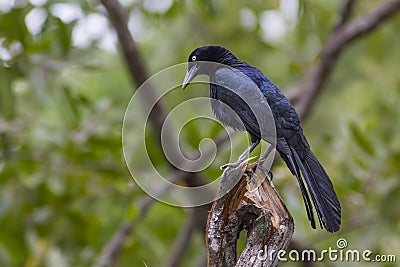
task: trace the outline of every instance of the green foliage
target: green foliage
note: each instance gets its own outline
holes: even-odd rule
[[[47,16],[38,34],[31,34],[26,24],[26,16],[39,7],[26,3],[0,13],[0,266],[89,266],[95,262],[103,247],[124,220],[139,218],[138,203],[146,195],[132,181],[123,159],[121,140],[122,121],[133,87],[120,53],[101,49],[100,37],[93,38],[88,46],[76,46],[73,36],[78,24],[77,20],[66,22],[52,13],[51,8],[62,1],[48,1],[41,6]],[[343,54],[326,89],[318,100],[310,118],[303,125],[312,147],[332,178],[343,207],[343,230],[333,236],[321,231],[312,231],[308,223],[296,181],[281,163],[274,169],[274,181],[295,219],[297,240],[320,250],[335,246],[337,237],[346,237],[351,248],[370,249],[377,253],[394,254],[399,252],[400,214],[396,205],[400,200],[399,169],[400,155],[400,108],[400,79],[398,72],[400,20],[398,16],[375,32],[354,44]],[[151,73],[186,60],[193,47],[211,43],[225,45],[242,59],[260,68],[281,88],[300,81],[314,62],[335,20],[336,11],[341,1],[299,1],[298,22],[277,42],[268,42],[262,38],[263,26],[259,22],[264,12],[278,9],[279,1],[174,1],[164,12],[155,12],[145,6],[144,1],[130,1],[126,9],[143,27],[135,36]],[[175,239],[188,216],[182,209],[155,203],[124,243],[117,266],[161,266],[168,260]],[[188,151],[197,151],[199,142],[204,136],[214,139],[221,133],[221,126],[207,121],[198,121],[187,124],[180,140]],[[203,233],[195,232],[182,266],[195,266],[201,260],[205,250]],[[167,174],[171,172],[151,131],[146,135],[152,160]],[[165,99],[169,109],[192,96],[208,96],[206,90],[186,90],[184,95],[178,91]],[[78,6],[84,15],[104,13],[96,1],[64,1]],[[217,177],[220,173],[218,166],[226,161],[229,152],[225,146],[214,163],[203,173],[208,177]],[[356,6],[355,15],[360,15],[380,2],[370,0]],[[254,17],[253,25],[245,26],[241,17],[244,11]],[[343,266],[340,262],[329,265]],[[357,263],[345,263],[352,267]]]

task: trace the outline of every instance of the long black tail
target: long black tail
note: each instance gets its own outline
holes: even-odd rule
[[[295,149],[291,149],[293,158],[289,157],[290,164],[295,168],[294,173],[299,183],[305,203],[308,216],[314,229],[315,227],[315,222],[308,194],[305,189],[302,177],[300,177],[299,169],[300,169],[315,208],[321,225],[329,232],[335,232],[339,230],[341,221],[341,209],[339,201],[333,187],[331,180],[311,150],[309,150],[306,156],[301,160]],[[295,164],[293,161],[294,158]]]

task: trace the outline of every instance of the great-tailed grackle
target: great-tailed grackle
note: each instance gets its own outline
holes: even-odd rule
[[[298,115],[292,105],[276,86],[258,69],[240,60],[229,50],[220,46],[205,46],[195,49],[190,55],[188,61],[188,70],[183,83],[183,89],[199,74],[204,74],[210,76],[210,97],[220,101],[230,107],[241,121],[241,123],[230,114],[226,114],[224,110],[212,104],[213,109],[218,119],[223,123],[234,128],[247,131],[250,135],[252,145],[239,157],[239,162],[243,162],[254,148],[258,145],[261,139],[268,141],[260,133],[258,123],[249,105],[239,99],[229,89],[219,85],[224,82],[217,79],[226,79],[227,75],[224,71],[224,65],[240,72],[253,81],[256,86],[249,88],[247,80],[235,78],[233,83],[237,83],[240,91],[246,90],[255,94],[261,92],[262,97],[256,98],[252,101],[267,101],[272,113],[276,129],[276,148],[282,158],[291,172],[298,180],[308,216],[311,226],[316,229],[312,201],[316,210],[321,226],[331,233],[339,230],[341,219],[341,207],[329,177],[311,150],[303,132]],[[211,62],[220,63],[212,67],[204,62]]]

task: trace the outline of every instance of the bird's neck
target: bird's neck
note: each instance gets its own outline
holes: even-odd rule
[[[242,61],[239,60],[235,57],[234,56],[232,57],[226,56],[228,57],[222,57],[224,58],[220,59],[219,63],[230,67],[234,67],[235,68],[236,66],[240,66],[242,62]]]

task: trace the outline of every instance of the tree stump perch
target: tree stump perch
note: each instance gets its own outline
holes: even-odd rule
[[[272,183],[264,172],[258,169],[254,172],[253,170],[257,163],[250,164],[248,165],[244,163],[236,168],[227,169],[222,176],[220,188],[220,192],[224,192],[231,181],[239,181],[229,192],[221,197],[217,197],[213,204],[208,218],[206,230],[207,252],[207,266],[212,267],[253,266],[263,266],[261,267],[277,266],[279,262],[277,256],[278,250],[285,250],[289,245],[294,229],[294,224],[291,216],[274,187]],[[247,235],[245,247],[238,258],[237,254],[237,242],[240,232],[245,229],[247,230]],[[258,187],[247,182],[250,177],[254,182],[261,181]],[[244,174],[249,172],[249,176]]]

